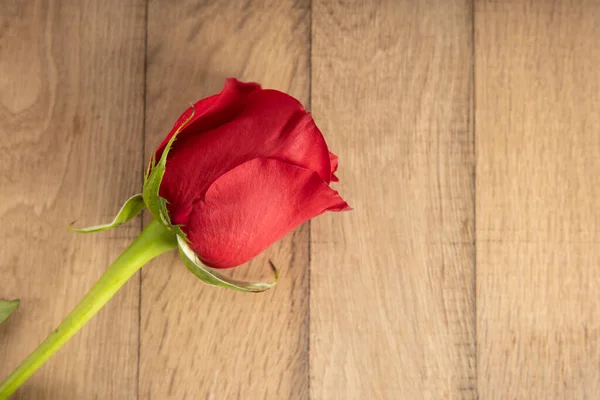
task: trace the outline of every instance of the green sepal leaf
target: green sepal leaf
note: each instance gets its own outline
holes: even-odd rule
[[[92,226],[85,228],[75,229],[70,226],[68,228],[70,231],[78,233],[89,233],[98,232],[118,227],[122,224],[130,220],[140,213],[145,208],[144,200],[142,194],[136,194],[128,199],[124,204],[112,222],[105,224]]]
[[[271,288],[277,284],[279,275],[277,270],[271,262],[270,265],[273,270],[275,278],[272,283],[257,283],[240,281],[225,276],[221,274],[214,269],[204,265],[189,246],[186,240],[178,236],[179,251],[182,259],[187,268],[202,281],[208,284],[244,292],[262,292]]]
[[[153,155],[146,171],[143,190],[143,200],[153,217],[164,225],[171,229],[179,235],[185,237],[184,233],[179,226],[171,224],[167,208],[167,200],[159,196],[159,191],[166,168],[167,156],[174,142],[181,131],[192,119],[195,113],[195,110],[192,104],[192,111],[189,117],[179,126],[170,139],[164,149],[158,163]]]
[[[18,307],[20,303],[20,300],[16,299],[11,301],[7,300],[0,300],[0,323],[7,319],[9,315],[15,311]]]
[[[181,230],[182,225],[175,225],[171,223],[167,208],[168,201],[165,198],[159,197],[160,211],[159,211],[161,218],[161,222],[171,230],[179,237],[180,236],[186,240],[187,240],[187,235]]]

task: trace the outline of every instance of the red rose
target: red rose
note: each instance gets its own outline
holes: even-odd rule
[[[172,131],[158,148],[146,171],[142,192],[129,197],[112,222],[73,230],[82,233],[92,233],[114,228],[130,220],[147,208],[154,218],[133,242],[112,264],[72,312],[6,380],[0,382],[0,398],[5,399],[13,393],[54,353],[72,336],[145,264],[156,256],[178,248],[184,264],[197,277],[207,284],[245,292],[262,292],[277,284],[278,274],[273,264],[274,280],[269,283],[242,282],[223,275],[211,268],[229,268],[247,262],[298,225],[326,211],[340,211],[351,209],[337,192],[329,187],[337,167],[337,157],[328,151],[325,141],[310,115],[297,100],[281,92],[263,89],[257,84],[228,79],[221,93],[199,101],[180,117]]]
[[[201,100],[181,116],[170,133],[155,152],[158,160],[170,138],[180,128],[179,132],[167,156],[166,167],[159,193],[168,203],[170,223],[181,226],[189,241],[189,245],[204,264],[216,268],[228,268],[237,266],[252,259],[291,230],[308,220],[327,211],[350,210],[349,206],[328,183],[338,180],[334,175],[337,165],[337,157],[329,151],[322,135],[311,116],[297,100],[287,94],[274,90],[264,90],[257,84],[228,79],[221,93]]]

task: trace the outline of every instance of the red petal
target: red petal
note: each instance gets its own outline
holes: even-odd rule
[[[218,126],[211,126],[211,130],[204,130],[208,125],[195,122],[186,127],[181,138],[176,141],[169,155],[166,171],[159,193],[170,202],[169,209],[172,221],[177,224],[186,224],[194,201],[201,200],[210,185],[223,174],[250,160],[263,157],[274,158],[314,171],[328,184],[331,179],[331,168],[328,149],[322,135],[310,115],[296,99],[284,93],[273,90],[255,90],[244,96],[240,103],[245,103],[231,120]]]
[[[336,182],[340,180],[333,174],[337,171],[338,167],[338,163],[339,157],[334,154],[330,152],[329,151],[330,165],[331,181]]]
[[[247,96],[254,91],[262,89],[259,84],[241,82],[233,78],[228,78],[221,93],[202,99],[195,103],[193,109],[190,106],[178,119],[170,132],[156,150],[156,158],[159,159],[165,146],[178,128],[194,113],[193,118],[179,134],[177,140],[179,141],[190,135],[206,130],[225,123],[237,115],[243,107]]]
[[[264,158],[258,158],[244,163],[222,176],[210,186],[203,201],[197,202],[190,217],[189,225],[183,227],[194,251],[207,265],[217,268],[229,268],[245,263],[256,256],[287,233],[304,222],[326,211],[339,211],[351,209],[346,202],[320,178],[317,173],[279,160]]]

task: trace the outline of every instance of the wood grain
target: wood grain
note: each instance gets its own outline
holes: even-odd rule
[[[0,4],[0,266],[0,297],[21,298],[21,307],[0,329],[0,378],[4,377],[22,361],[71,310],[106,268],[139,232],[139,221],[116,231],[98,235],[80,236],[67,232],[66,226],[76,219],[78,224],[96,223],[111,219],[124,200],[139,189],[142,171],[144,27],[145,8],[143,1],[106,1],[74,2],[32,1],[21,2],[2,0]],[[15,399],[128,399],[136,397],[138,360],[138,285],[135,281],[127,284],[117,297],[17,392]]]
[[[349,213],[320,216],[311,225],[311,258],[310,357],[311,399],[476,399],[473,213],[473,145],[471,125],[471,10],[468,1],[429,1],[426,5],[411,1],[341,2],[318,0],[313,3],[312,100],[314,116],[340,159],[340,191],[355,209]]]
[[[600,48],[599,3],[594,1],[568,2],[532,2],[508,1],[496,3],[479,1],[476,14],[477,172],[477,279],[479,366],[478,388],[483,399],[596,399],[600,391],[600,312],[597,305],[600,288],[600,141]]]
[[[259,295],[250,295],[207,286],[190,274],[176,255],[158,260],[143,271],[140,396],[146,399],[197,399],[261,398],[306,399],[308,394],[308,231],[304,225],[247,266],[234,270],[235,277],[249,279],[270,279],[267,260],[271,259],[282,271],[279,285],[273,290]],[[150,1],[148,35],[147,119],[146,157],[148,157],[190,102],[220,91],[226,77],[257,81],[265,86],[285,91],[307,103],[309,90],[309,34],[310,10],[307,1],[275,1],[221,1],[207,2],[185,1]]]
[[[0,379],[9,373],[68,313],[112,261],[140,231],[140,219],[111,232],[87,236],[72,235],[62,228],[73,221],[83,225],[110,220],[123,201],[140,188],[142,168],[156,145],[189,103],[220,90],[226,77],[233,76],[289,92],[309,105],[332,150],[341,157],[338,189],[354,208],[353,212],[324,215],[303,226],[247,266],[231,272],[239,279],[269,279],[269,258],[283,271],[277,289],[257,296],[206,287],[185,269],[175,253],[159,258],[144,269],[141,288],[136,278],[16,394],[15,399],[230,399],[485,399],[595,399],[600,391],[600,312],[595,305],[600,289],[600,113],[599,5],[596,1],[564,2],[479,1],[448,0],[408,1],[259,0],[203,2],[180,0],[61,2],[0,0],[0,298],[22,298],[22,307],[0,327]]]

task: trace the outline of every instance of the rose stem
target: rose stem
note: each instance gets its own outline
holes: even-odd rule
[[[13,393],[46,361],[99,311],[128,280],[145,264],[155,257],[165,252],[177,248],[176,236],[164,226],[153,220],[134,241],[116,260],[105,272],[77,306],[64,320],[45,340],[7,379],[0,384],[0,400],[5,400]]]

